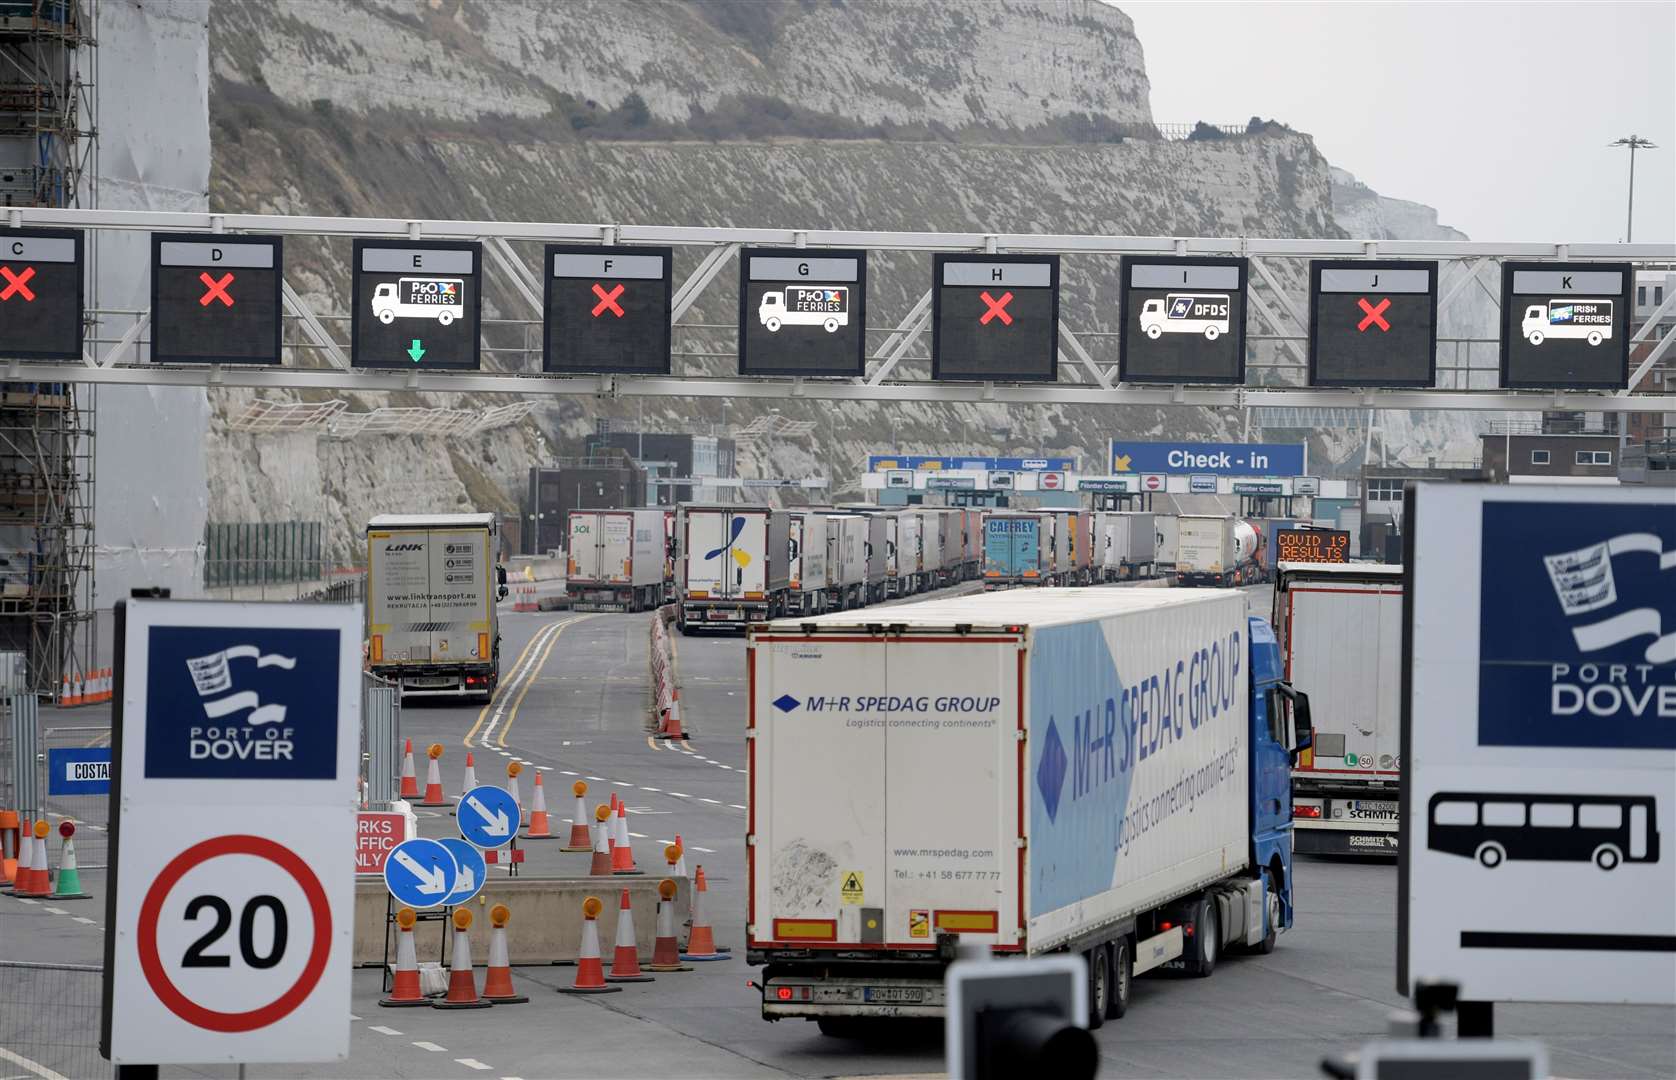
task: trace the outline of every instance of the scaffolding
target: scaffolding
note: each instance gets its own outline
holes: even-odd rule
[[[71,383],[0,382],[0,649],[26,653],[30,689],[60,704],[81,678],[95,670],[97,638],[94,603],[94,390]],[[0,0],[0,207],[75,207],[96,204],[95,0]],[[12,379],[23,370],[13,362]]]

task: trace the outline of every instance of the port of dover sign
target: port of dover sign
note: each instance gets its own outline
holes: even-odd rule
[[[360,605],[197,602],[137,598],[116,605],[118,697],[113,713],[112,868],[104,958],[102,1054],[120,1065],[335,1061],[348,1054],[362,614]]]
[[[1463,1000],[1676,1004],[1676,510],[1670,490],[1426,484],[1406,492],[1407,580],[1403,650],[1402,789],[1398,916],[1398,989],[1407,994],[1417,978],[1454,980]]]

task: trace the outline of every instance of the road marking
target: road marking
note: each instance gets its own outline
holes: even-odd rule
[[[350,1014],[348,1018],[352,1021],[359,1021],[363,1019],[363,1018],[354,1014]]]
[[[690,796],[684,793],[671,791],[666,793],[673,797],[684,798],[689,798]]]
[[[516,719],[520,708],[531,687],[535,684],[558,639],[567,628],[595,617],[591,615],[581,615],[560,623],[549,636],[539,657],[527,666],[517,698],[501,727],[496,743],[500,747],[506,747],[508,733]],[[491,720],[484,734],[485,740],[498,722],[498,716]]]
[[[738,804],[727,804],[732,808],[743,810],[749,809],[746,806]]]
[[[644,834],[632,831],[628,834],[632,837],[630,838],[644,839],[649,838]]]
[[[599,782],[609,782],[606,778],[587,774],[586,779]]]
[[[571,770],[565,770],[561,769],[560,772],[564,775],[572,776],[576,776],[581,775],[575,771]]]
[[[657,793],[662,793],[661,789],[651,787],[647,787],[643,786],[640,790]]]
[[[532,647],[557,624],[551,624],[534,634],[515,660],[512,670],[513,677],[516,677]],[[476,734],[496,702],[492,700],[484,705],[476,721],[466,734],[463,741],[466,747],[471,747]],[[496,698],[502,697],[501,687],[497,687]],[[511,687],[504,688],[509,692]]]
[[[16,898],[20,903],[30,905],[36,905],[37,901],[25,898]]]
[[[411,1044],[416,1047],[431,1052],[447,1052],[446,1048],[432,1042],[424,1041],[415,1041]]]
[[[704,797],[700,797],[699,801],[702,801],[711,804],[721,805],[720,800]]]
[[[395,1029],[385,1026],[379,1025],[370,1025],[368,1030],[388,1036],[399,1036],[403,1033]]]
[[[96,920],[81,916],[74,916],[73,921],[86,925],[96,925]]]
[[[490,1066],[472,1058],[463,1058],[459,1059],[455,1059],[457,1063],[475,1070],[484,1071],[491,1069]]]
[[[42,908],[47,913],[55,915],[66,915],[70,913],[66,910],[61,908],[46,906]]]
[[[0,1060],[8,1061],[25,1069],[44,1080],[68,1080],[64,1076],[32,1060],[4,1048],[0,1046]]]

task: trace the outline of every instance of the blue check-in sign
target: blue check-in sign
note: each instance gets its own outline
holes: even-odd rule
[[[48,752],[48,794],[54,796],[100,795],[108,794],[114,770],[111,748],[52,748]]]

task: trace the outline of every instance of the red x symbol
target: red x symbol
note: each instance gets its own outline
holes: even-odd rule
[[[200,306],[207,306],[214,300],[220,300],[226,308],[234,306],[234,300],[225,290],[234,280],[233,272],[227,272],[220,280],[213,279],[206,271],[199,274],[201,282],[206,286],[206,291],[200,299]]]
[[[1366,298],[1359,298],[1357,302],[1361,310],[1365,312],[1365,317],[1358,323],[1358,332],[1365,332],[1370,325],[1377,325],[1382,332],[1390,330],[1390,323],[1383,317],[1383,313],[1391,306],[1391,300],[1383,297],[1377,305],[1371,305]]]
[[[1003,309],[1013,298],[1013,294],[1009,291],[1003,293],[999,299],[991,297],[988,291],[984,291],[979,295],[989,309],[980,317],[980,324],[987,325],[993,318],[999,318],[1004,325],[1010,325],[1014,319]]]
[[[597,318],[607,310],[612,311],[616,317],[623,317],[625,313],[623,309],[616,301],[624,292],[626,287],[622,284],[618,284],[608,293],[600,284],[596,283],[591,286],[594,293],[601,301],[592,308],[592,315]]]
[[[25,267],[21,273],[14,273],[9,266],[0,266],[0,275],[7,283],[5,289],[0,291],[0,301],[8,300],[15,294],[21,294],[26,302],[35,300],[35,294],[26,284],[35,274],[35,267]]]

